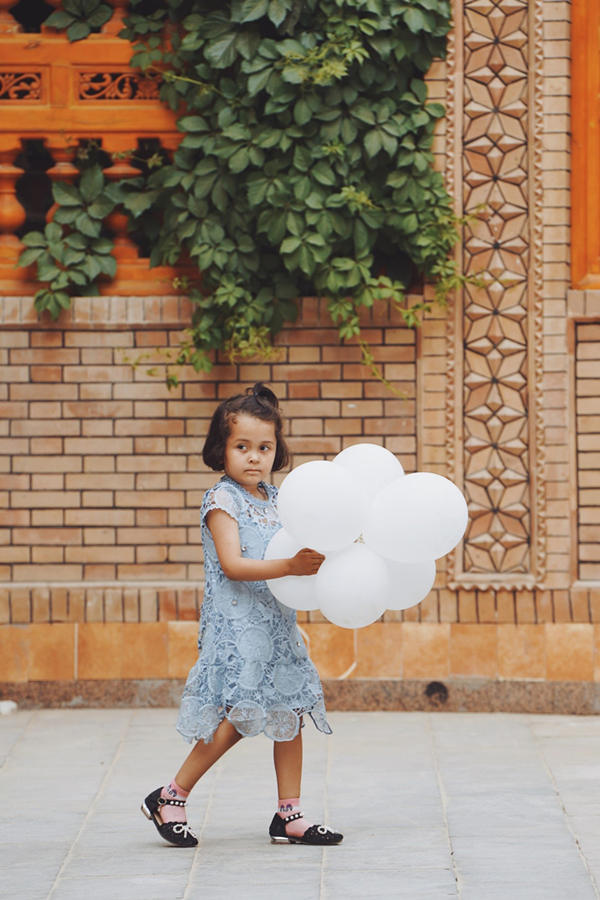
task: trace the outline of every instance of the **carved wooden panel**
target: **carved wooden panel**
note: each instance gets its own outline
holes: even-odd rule
[[[129,72],[100,72],[84,71],[78,73],[78,96],[80,100],[90,101],[111,100],[109,101],[148,100],[157,101],[159,97],[159,90],[161,81],[159,77],[143,76]]]
[[[0,101],[26,101],[31,100],[38,101],[41,99],[42,77],[42,72],[18,72],[14,71],[8,72],[4,72],[0,71]]]
[[[538,425],[539,411],[535,402],[536,382],[542,375],[536,360],[541,348],[541,233],[538,142],[541,147],[541,108],[536,99],[533,61],[541,47],[541,19],[538,4],[528,4],[526,0],[465,0],[461,13],[463,34],[462,155],[463,211],[468,217],[463,236],[462,265],[466,274],[479,276],[480,284],[466,286],[462,305],[457,303],[453,354],[462,328],[463,350],[456,377],[462,374],[462,422],[453,424],[454,470],[462,474],[464,490],[469,503],[470,519],[462,552],[454,554],[455,584],[487,587],[530,586],[541,576],[540,513],[543,497],[539,490]],[[450,405],[459,388],[451,384]]]

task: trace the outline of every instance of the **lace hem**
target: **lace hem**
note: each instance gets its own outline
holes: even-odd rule
[[[187,701],[186,708],[183,701],[177,724],[177,730],[188,743],[201,740],[207,743],[211,743],[216,730],[223,719],[227,718],[243,737],[252,737],[262,733],[274,741],[289,741],[294,739],[299,732],[301,717],[308,714],[318,731],[328,735],[333,733],[327,720],[324,704],[320,701],[310,708],[292,709],[280,703],[266,709],[252,701],[242,701],[226,709],[206,703],[195,710],[189,709],[197,704]],[[195,726],[191,725],[195,719]]]

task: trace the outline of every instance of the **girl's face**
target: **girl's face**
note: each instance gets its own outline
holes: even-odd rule
[[[247,414],[238,414],[230,423],[230,433],[225,445],[224,464],[225,473],[256,497],[262,498],[263,496],[258,487],[259,483],[267,479],[272,469],[277,447],[274,423],[265,421]]]

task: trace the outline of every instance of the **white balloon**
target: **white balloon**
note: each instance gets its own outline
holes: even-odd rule
[[[347,447],[333,459],[334,464],[343,466],[348,469],[355,479],[356,484],[364,489],[370,501],[379,490],[404,474],[403,467],[395,455],[385,448],[379,445],[370,443],[361,443]]]
[[[363,535],[365,542],[373,551],[398,562],[421,562],[442,557],[455,547],[463,535],[468,521],[468,511],[465,499],[461,492],[451,481],[435,473],[417,472],[397,479],[377,494],[370,507]]]
[[[400,610],[405,609],[420,603],[429,593],[435,580],[436,570],[435,561],[431,560],[415,563],[402,563],[386,560],[390,578],[391,586],[387,602],[387,609]]]
[[[378,619],[384,612],[390,590],[390,581],[386,561],[362,544],[356,543],[326,559],[316,576],[316,595],[321,611],[332,623],[345,628],[359,628],[370,624]]]
[[[342,467],[327,461],[318,460],[302,464],[287,475],[280,488],[277,502],[280,518],[284,528],[305,546],[323,552],[338,550],[350,544],[360,535],[366,516],[367,503],[362,491],[357,491],[351,474]]]
[[[304,576],[295,576],[291,575],[265,581],[276,598],[286,606],[296,610],[313,610],[318,608],[318,602],[316,598],[316,575]],[[295,555],[304,546],[283,529],[280,529],[270,541],[265,551],[264,559],[286,559]]]

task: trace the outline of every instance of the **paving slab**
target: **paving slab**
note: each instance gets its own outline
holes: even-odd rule
[[[328,738],[306,724],[303,805],[308,816],[345,832],[345,841],[335,848],[271,845],[266,834],[276,800],[271,742],[262,737],[242,741],[205,776],[191,795],[187,815],[201,842],[196,850],[182,850],[165,844],[139,810],[142,797],[174,775],[189,748],[175,732],[176,709],[55,710],[19,711],[0,718],[0,792],[6,809],[0,825],[0,897],[14,900],[229,900],[234,896],[250,900],[343,900],[347,898],[415,900],[452,897],[468,900],[600,900],[600,718],[495,714],[351,712],[330,714],[334,734]]]

